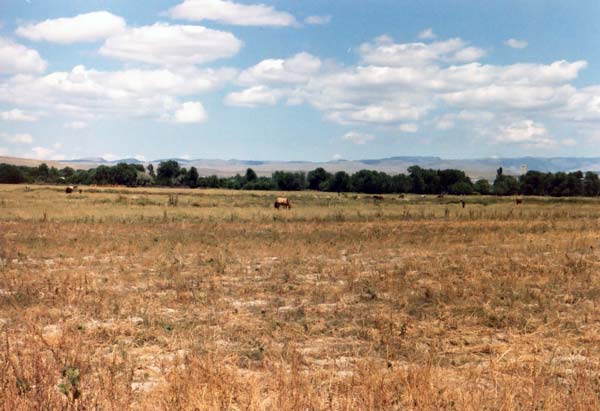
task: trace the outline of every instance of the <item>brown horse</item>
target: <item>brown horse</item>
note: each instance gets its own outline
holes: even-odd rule
[[[67,186],[65,190],[66,195],[67,194],[70,194],[74,192],[77,188],[77,186]]]
[[[288,198],[279,197],[275,200],[274,207],[274,208],[278,209],[281,207],[288,209],[291,209],[291,203]]]
[[[517,205],[519,205],[523,203],[523,199],[519,198],[515,199],[516,206]]]

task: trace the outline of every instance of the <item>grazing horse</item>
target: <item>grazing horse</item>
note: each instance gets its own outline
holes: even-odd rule
[[[519,205],[523,203],[523,199],[519,198],[515,199],[516,206],[517,205]]]
[[[384,199],[385,198],[381,195],[373,195],[372,198],[376,201],[383,201]]]
[[[274,206],[277,210],[278,209],[281,207],[288,209],[291,209],[291,203],[288,198],[278,197],[275,201]]]
[[[70,194],[74,192],[77,188],[77,186],[67,186],[65,190],[66,195],[67,194]]]
[[[466,204],[467,203],[463,200],[460,200],[460,201],[462,208],[465,208]]]

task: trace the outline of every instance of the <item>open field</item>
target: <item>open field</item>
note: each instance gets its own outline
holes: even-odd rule
[[[60,186],[0,186],[0,410],[519,410],[600,410],[600,199],[527,199],[518,207],[511,198],[468,197],[466,208],[461,208],[458,198],[387,197],[379,203],[365,196],[307,192],[287,193],[168,189],[83,188],[83,193],[67,196]],[[274,211],[272,202],[277,195],[288,195],[294,207],[289,211]]]

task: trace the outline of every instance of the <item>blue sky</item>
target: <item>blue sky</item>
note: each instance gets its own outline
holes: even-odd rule
[[[450,158],[505,156],[600,156],[600,25],[600,1],[469,1],[319,0],[256,2],[245,0],[146,0],[142,2],[119,0],[0,0],[0,155],[50,159],[102,156],[111,159],[136,156],[142,160],[171,157],[273,160],[315,160],[375,158],[404,155],[432,155]]]

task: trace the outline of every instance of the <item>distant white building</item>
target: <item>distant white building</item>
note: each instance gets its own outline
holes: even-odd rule
[[[526,164],[521,164],[520,167],[520,175],[524,175],[528,172],[528,168]]]

